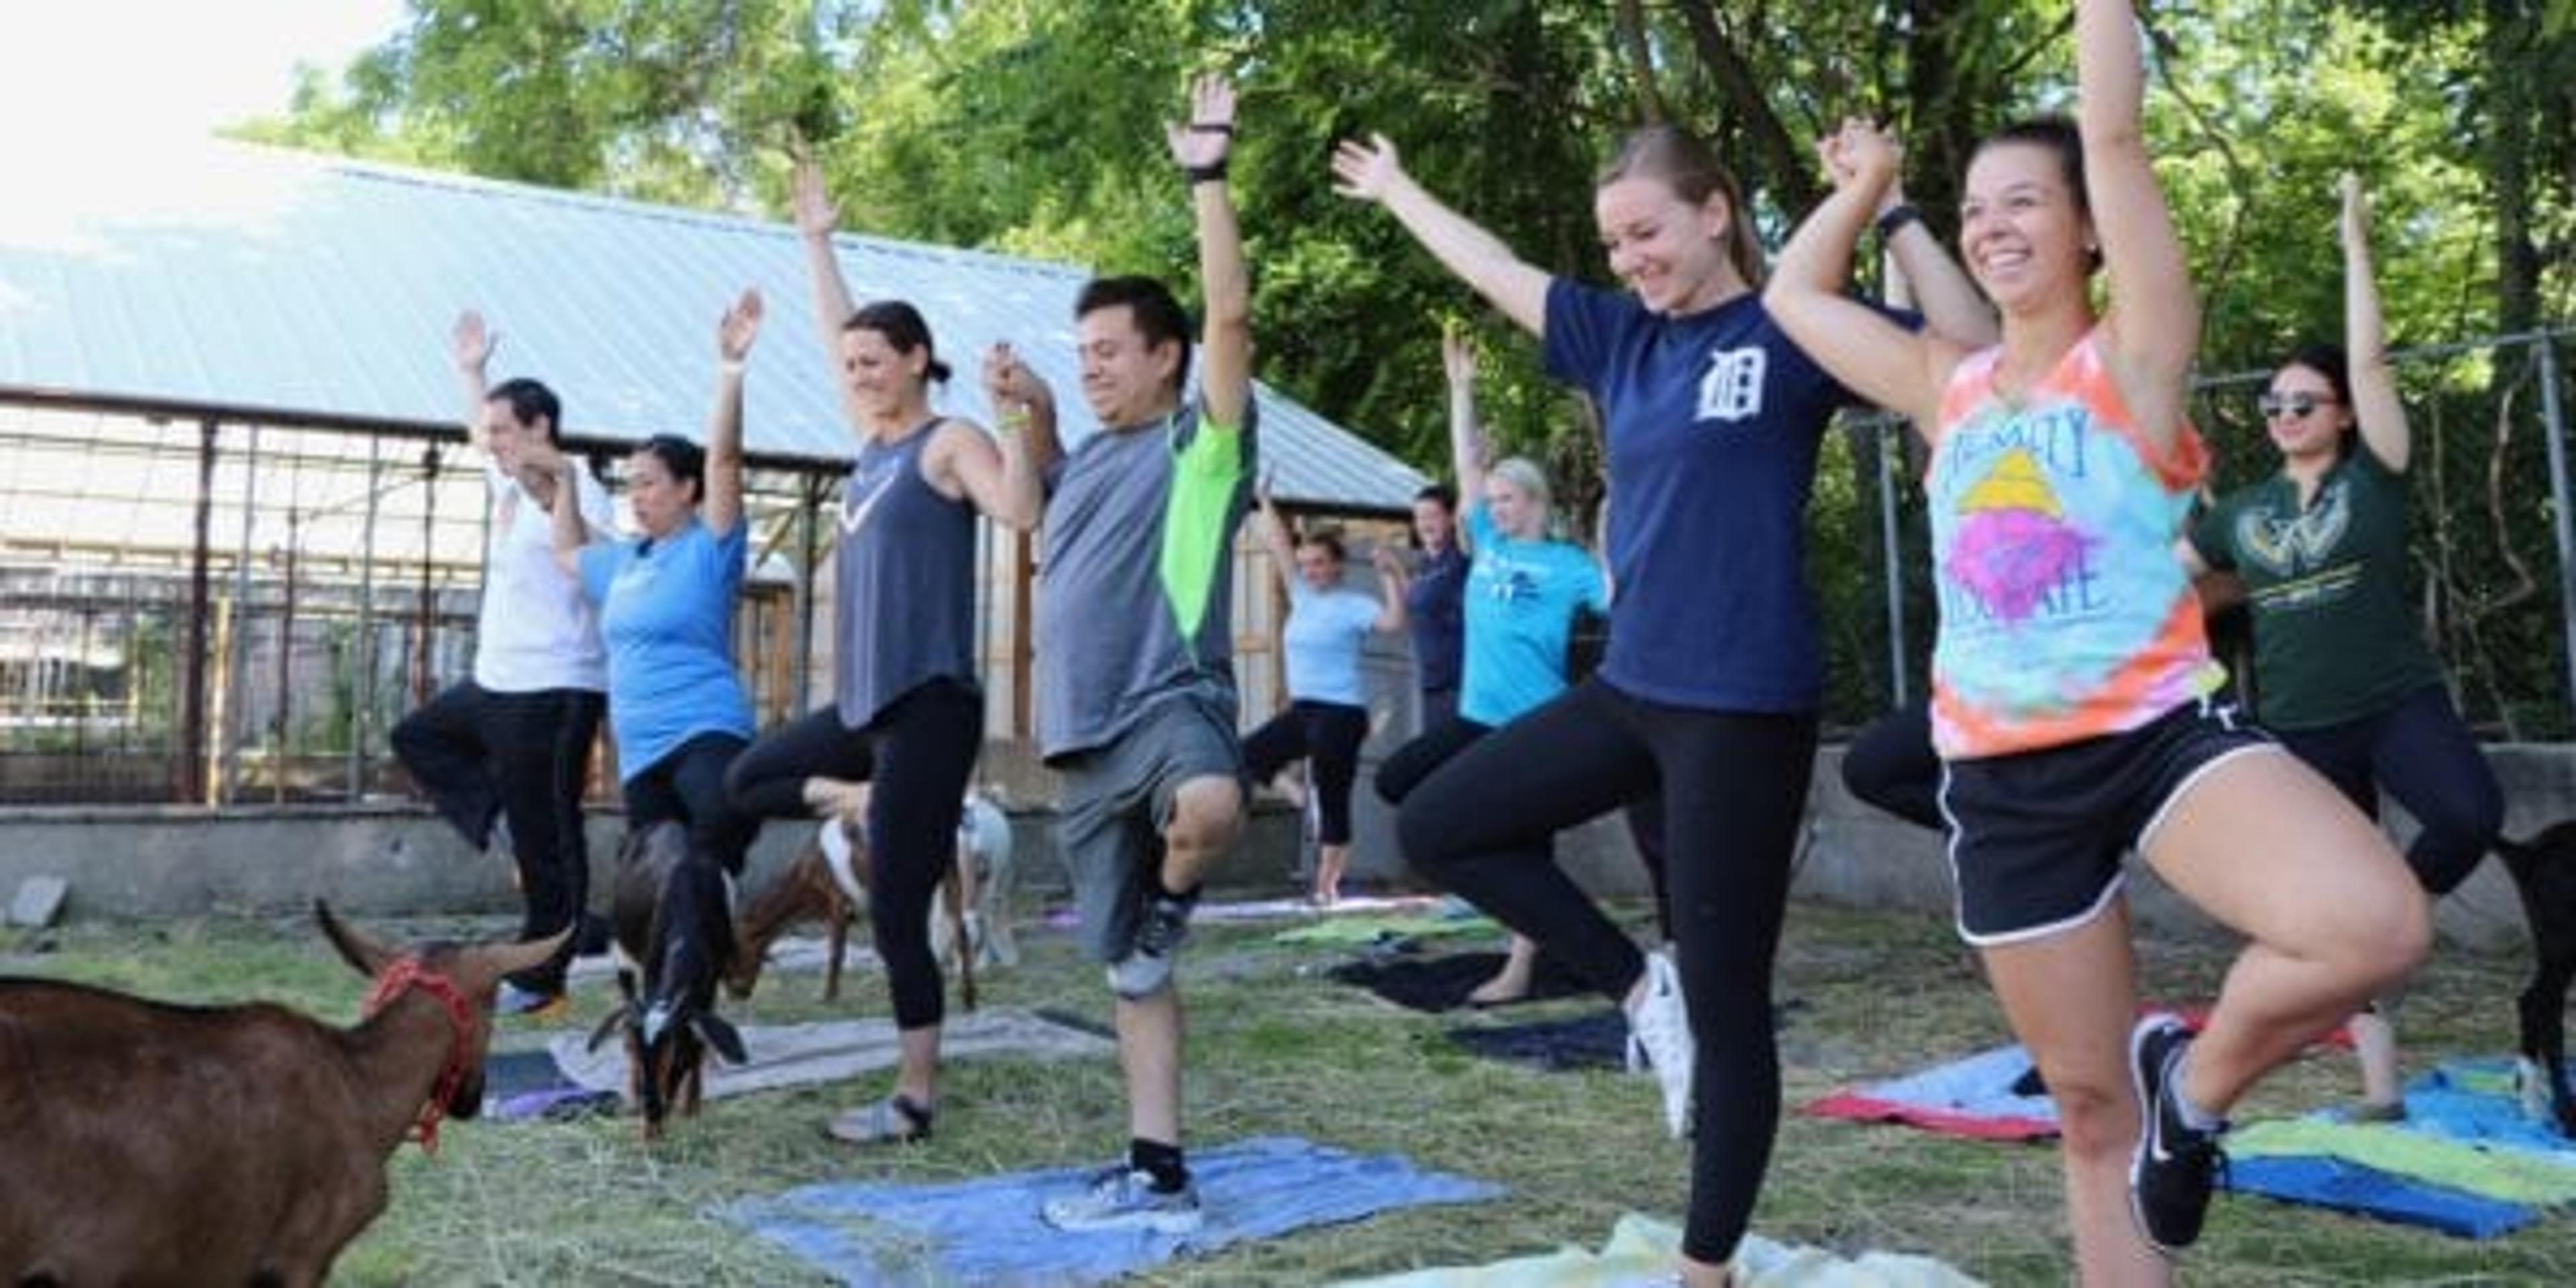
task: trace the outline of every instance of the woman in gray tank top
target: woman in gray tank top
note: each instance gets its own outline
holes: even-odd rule
[[[827,847],[857,851],[870,888],[869,911],[876,950],[886,967],[902,1054],[892,1093],[832,1118],[828,1131],[851,1143],[917,1140],[928,1135],[934,1116],[943,986],[929,938],[929,911],[939,881],[953,861],[963,795],[982,739],[982,699],[976,671],[974,617],[978,512],[1021,530],[1031,525],[1008,504],[1012,476],[1036,468],[1016,435],[1005,434],[1001,446],[972,422],[932,412],[929,390],[949,377],[921,313],[900,300],[853,307],[832,242],[835,214],[816,162],[801,157],[794,172],[796,219],[808,252],[822,332],[835,338],[831,360],[845,415],[860,444],[835,515],[834,700],[765,736],[736,761],[727,785],[738,807],[763,817],[823,817]]]

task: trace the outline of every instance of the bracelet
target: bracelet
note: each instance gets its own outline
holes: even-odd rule
[[[1874,223],[1875,232],[1882,242],[1891,239],[1909,224],[1922,222],[1924,212],[1912,202],[1901,202],[1876,216]]]
[[[998,428],[1005,434],[1016,434],[1026,429],[1032,421],[1031,412],[1024,406],[1003,410],[997,417],[996,422]]]
[[[1225,182],[1227,175],[1227,165],[1225,159],[1221,158],[1207,165],[1183,166],[1182,170],[1190,186],[1213,182],[1220,183]]]
[[[719,374],[730,376],[739,376],[744,374],[746,369],[746,363],[744,359],[727,358],[719,360]]]
[[[1235,127],[1229,122],[1192,122],[1186,127],[1189,133],[1220,134],[1230,137],[1235,134]]]

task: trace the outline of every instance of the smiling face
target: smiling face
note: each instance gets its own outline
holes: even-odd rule
[[[1669,315],[1689,314],[1709,307],[1746,288],[1726,255],[1725,242],[1732,213],[1723,194],[1713,193],[1701,204],[1680,197],[1669,183],[1655,176],[1633,175],[1603,184],[1595,193],[1596,224],[1611,272],[1636,293],[1649,311]]]
[[[1294,557],[1299,577],[1310,588],[1318,591],[1329,590],[1340,581],[1344,563],[1331,547],[1318,542],[1308,542],[1295,548]]]
[[[858,406],[867,416],[899,420],[926,402],[926,381],[930,354],[925,348],[904,352],[891,343],[884,332],[863,326],[841,331],[839,349],[843,379]]]
[[[520,468],[522,446],[533,441],[542,441],[548,437],[542,420],[534,423],[521,420],[508,399],[496,397],[486,400],[483,405],[483,428],[486,447],[494,462],[505,473],[516,474]]]
[[[1487,477],[1484,488],[1484,502],[1495,525],[1502,533],[1517,540],[1533,540],[1543,532],[1546,518],[1546,505],[1522,486],[1499,474]]]
[[[2267,431],[2276,448],[2290,461],[2331,456],[2339,450],[2344,431],[2353,424],[2353,411],[2339,398],[2331,378],[2324,372],[2295,362],[2277,371],[2262,402]]]
[[[1998,308],[2009,314],[2055,300],[2065,292],[2083,293],[2089,273],[2093,230],[2065,177],[2064,163],[2053,149],[2035,142],[2007,141],[1982,147],[1970,164],[1961,209],[1960,253],[1972,276]]]
[[[656,540],[669,536],[683,526],[696,509],[697,493],[695,485],[677,476],[659,455],[649,450],[639,450],[630,457],[627,478],[629,502],[640,529]]]
[[[1174,380],[1180,360],[1179,344],[1153,344],[1137,326],[1132,305],[1112,304],[1089,310],[1076,321],[1083,396],[1088,406],[1106,428],[1129,428],[1149,422],[1169,410],[1175,400]]]

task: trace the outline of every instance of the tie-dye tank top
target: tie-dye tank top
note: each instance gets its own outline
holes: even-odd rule
[[[2209,459],[2205,446],[2188,424],[2161,450],[2137,428],[2104,363],[2098,327],[2079,341],[2039,383],[2012,401],[1994,387],[2000,348],[1974,354],[1957,366],[1941,400],[1938,434],[1926,480],[1940,618],[1934,661],[1933,737],[1947,759],[1979,758],[2045,748],[2132,729],[2221,686],[2225,673],[2209,653],[2199,605],[2173,546]]]

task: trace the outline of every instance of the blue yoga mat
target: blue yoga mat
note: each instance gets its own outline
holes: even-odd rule
[[[2490,1239],[2506,1234],[2537,1219],[2534,1208],[2446,1189],[2338,1159],[2316,1156],[2231,1158],[2227,1172],[2229,1189],[2435,1230],[2472,1239]]]
[[[1307,1227],[1346,1222],[1407,1205],[1485,1201],[1505,1193],[1501,1185],[1418,1169],[1399,1155],[1356,1155],[1287,1136],[1252,1139],[1195,1154],[1189,1159],[1206,1215],[1200,1231],[1174,1237],[1141,1230],[1067,1234],[1046,1225],[1038,1212],[1044,1200],[1081,1190],[1093,1169],[1048,1169],[931,1186],[837,1181],[723,1205],[716,1211],[847,1284],[1054,1284],[1103,1282],[1180,1256],[1204,1254],[1242,1241],[1272,1237]]]

